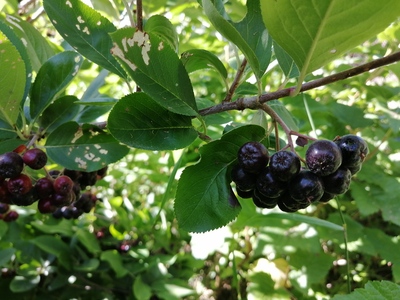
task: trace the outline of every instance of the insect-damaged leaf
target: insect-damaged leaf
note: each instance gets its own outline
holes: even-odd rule
[[[126,155],[130,149],[123,145],[117,141],[108,133],[93,125],[85,124],[81,126],[75,122],[69,122],[60,126],[50,134],[45,145],[48,156],[55,162],[60,165],[72,170],[80,170],[89,172],[101,169],[109,164],[117,161]]]
[[[130,75],[144,92],[166,109],[177,114],[189,116],[197,116],[197,109],[192,85],[186,70],[178,56],[171,47],[158,36],[156,34],[138,31],[133,28],[125,28],[111,34],[114,44],[112,51],[113,55],[120,61]]]

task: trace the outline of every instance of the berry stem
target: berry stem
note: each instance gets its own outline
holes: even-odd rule
[[[351,288],[350,269],[350,260],[348,246],[347,226],[347,224],[344,217],[343,213],[341,210],[341,206],[338,197],[335,197],[336,202],[340,217],[342,222],[343,230],[343,234],[345,250],[346,263],[347,281],[347,285],[348,293],[351,293]]]

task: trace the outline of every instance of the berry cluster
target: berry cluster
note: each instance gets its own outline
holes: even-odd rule
[[[308,207],[311,203],[320,202],[326,203],[337,195],[345,193],[349,188],[352,176],[361,170],[361,166],[368,152],[367,144],[363,139],[355,135],[346,135],[337,138],[333,141],[327,140],[317,140],[310,145],[305,154],[305,168],[302,168],[300,159],[294,152],[283,150],[276,152],[270,156],[266,147],[258,142],[247,142],[239,149],[237,157],[238,163],[231,169],[231,179],[236,185],[237,194],[243,198],[252,198],[255,205],[261,208],[273,208],[277,205],[283,212],[293,212]]]
[[[31,178],[24,170],[25,167],[35,170],[39,170],[45,167],[47,163],[47,156],[45,152],[38,148],[27,149],[23,144],[13,151],[1,154],[0,157],[0,217],[5,221],[15,221],[18,217],[18,213],[10,209],[10,205],[27,206],[37,202],[38,211],[44,214],[52,213],[54,217],[59,218],[63,217],[67,219],[79,217],[81,214],[90,212],[95,205],[97,198],[87,191],[88,187],[93,186],[97,181],[106,175],[107,167],[98,171],[90,172],[76,171],[65,169],[61,172],[57,170],[46,172],[46,176],[36,180]]]

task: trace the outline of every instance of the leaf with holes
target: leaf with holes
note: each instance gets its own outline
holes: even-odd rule
[[[111,22],[96,11],[78,0],[44,0],[43,4],[47,14],[54,26],[63,38],[76,50],[88,59],[125,79],[126,74],[115,58],[111,55],[110,50],[112,46],[112,41],[108,33],[114,32],[116,28]]]
[[[129,148],[120,144],[108,133],[93,125],[85,124],[81,126],[75,122],[68,122],[60,126],[48,136],[45,147],[48,155],[54,162],[66,168],[73,170],[80,170],[88,172],[95,171],[117,161],[129,153]]]
[[[192,125],[190,117],[174,113],[164,108],[146,94],[144,93],[136,93],[125,96],[117,102],[110,113],[108,120],[108,128],[113,136],[119,141],[132,147],[151,150],[172,150],[186,147],[194,141],[197,137],[197,133]]]
[[[262,0],[261,5],[263,19],[272,37],[295,61],[301,72],[301,82],[305,75],[335,59],[341,56],[347,51],[357,46],[363,42],[375,36],[397,19],[400,14],[400,1],[396,0],[383,1],[369,0],[360,1],[354,0],[342,0],[322,1],[306,0],[302,1],[280,0]]]
[[[237,153],[240,147],[245,143],[249,141],[262,141],[265,137],[265,129],[256,125],[246,125],[232,130],[222,136],[220,140],[213,141],[205,145],[200,148],[201,159],[197,164],[187,167],[183,172],[179,180],[174,207],[176,216],[180,227],[185,230],[192,232],[204,232],[218,228],[226,225],[238,215],[241,209],[240,205],[232,191],[230,184],[230,176],[229,171],[232,166],[237,160]]]
[[[112,52],[126,69],[129,74],[146,94],[147,94],[159,104],[171,112],[188,116],[195,116],[198,114],[192,85],[186,70],[178,56],[170,46],[155,34],[138,31],[132,28],[125,28],[111,34],[114,44]]]
[[[30,104],[30,114],[32,119],[36,119],[52,102],[57,94],[64,90],[66,87],[76,75],[83,61],[82,57],[74,51],[64,51],[50,58],[47,62],[43,64],[38,73],[32,86]]]
[[[146,21],[144,29],[146,32],[150,32],[158,35],[162,39],[170,44],[171,48],[176,52],[178,51],[179,42],[175,27],[167,18],[161,15],[153,15]]]

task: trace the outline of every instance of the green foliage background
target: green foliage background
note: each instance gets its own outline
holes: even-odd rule
[[[232,99],[247,98],[289,87],[299,88],[302,83],[325,77],[398,51],[400,40],[399,1],[388,1],[380,12],[375,1],[364,1],[358,12],[347,11],[346,22],[355,22],[366,14],[365,22],[349,31],[337,29],[337,37],[328,29],[341,25],[334,12],[354,1],[331,1],[328,7],[310,7],[312,1],[305,1],[305,14],[322,9],[325,19],[309,19],[309,25],[291,17],[302,11],[285,10],[286,18],[279,18],[279,5],[290,6],[290,1],[250,1],[247,6],[243,1],[143,1],[144,28],[158,45],[163,42],[163,52],[152,49],[148,54],[152,64],[148,65],[138,45],[118,56],[109,51],[124,49],[123,38],[132,33],[129,18],[122,1],[90,0],[93,10],[77,0],[37,2],[18,8],[17,0],[1,2],[0,45],[11,57],[0,54],[0,150],[11,151],[25,139],[22,114],[33,131],[43,130],[46,137],[43,143],[51,159],[49,169],[80,168],[73,159],[94,152],[98,143],[111,154],[97,163],[86,161],[90,171],[109,164],[108,175],[92,189],[101,200],[92,212],[76,220],[58,220],[38,212],[35,207],[15,207],[21,217],[14,223],[0,222],[0,294],[6,299],[373,299],[378,296],[399,299],[400,265],[399,243],[400,139],[399,63],[393,64],[270,103],[273,108],[294,131],[329,140],[348,133],[360,135],[367,141],[370,151],[362,170],[353,180],[350,191],[325,205],[319,204],[295,214],[284,214],[277,210],[258,210],[248,200],[231,198],[225,175],[241,142],[250,139],[262,139],[271,119],[261,110],[227,111],[201,117],[201,110],[222,103],[244,57],[248,63]],[[83,138],[72,153],[68,149],[81,123]],[[271,135],[268,144],[272,154],[277,138]],[[311,43],[303,36],[311,25]],[[286,143],[284,131],[279,131],[280,143]],[[93,131],[100,132],[95,141],[89,142]],[[326,41],[338,44],[327,52]],[[201,139],[205,126],[209,140]],[[365,31],[372,22],[376,32]],[[267,37],[260,44],[255,35]],[[68,3],[80,9],[68,11]],[[297,152],[304,156],[305,149],[298,147]],[[20,38],[30,42],[24,48]],[[363,33],[360,40],[349,38]],[[135,92],[137,83],[143,92]],[[184,215],[189,208],[194,214]]]

